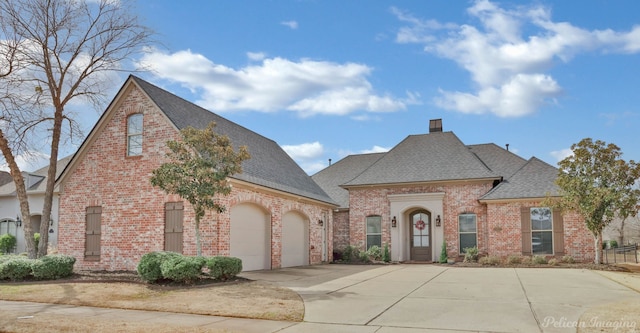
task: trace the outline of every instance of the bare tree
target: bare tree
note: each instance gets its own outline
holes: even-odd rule
[[[24,145],[27,139],[25,133],[47,133],[47,139],[50,143],[49,164],[42,217],[42,221],[50,221],[59,147],[63,132],[63,123],[68,123],[68,135],[72,135],[77,126],[72,115],[66,108],[72,100],[82,100],[99,107],[104,103],[110,75],[117,71],[124,71],[125,61],[149,42],[152,34],[149,29],[141,25],[126,1],[100,0],[98,4],[82,0],[6,0],[0,2],[0,22],[2,35],[0,39],[4,41],[3,58],[10,57],[16,66],[1,78],[0,86],[7,87],[7,91],[30,92],[31,96],[18,99],[3,98],[3,113],[13,116],[3,119],[16,135],[12,137],[0,132],[0,147],[10,168],[16,184],[22,215],[25,219],[30,216],[24,184],[15,160],[16,152],[11,146]],[[30,258],[46,255],[48,244],[48,223],[41,223],[39,248],[34,250],[33,233],[29,224],[25,222],[25,237]],[[25,113],[24,105],[34,106],[31,111]],[[18,117],[27,113],[29,117]]]

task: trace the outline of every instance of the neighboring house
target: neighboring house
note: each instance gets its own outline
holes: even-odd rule
[[[593,238],[580,217],[541,206],[541,201],[548,195],[557,195],[557,187],[553,184],[559,170],[534,157],[526,160],[494,144],[464,145],[453,132],[442,132],[442,123],[440,119],[431,121],[429,134],[409,136],[386,153],[347,156],[311,177],[340,205],[333,217],[334,248],[339,249],[351,245],[364,249],[389,244],[393,261],[435,261],[439,259],[442,245],[445,241],[450,259],[463,255],[465,248],[477,246],[482,253],[504,257],[511,255],[535,255],[556,256],[571,255],[577,260],[590,261],[593,257]]]
[[[42,223],[41,219],[44,202],[44,198],[46,186],[46,181],[48,170],[48,166],[32,172],[23,172],[29,203],[29,207],[32,215],[28,218],[20,217],[20,210],[19,201],[17,197],[15,184],[9,174],[10,181],[0,187],[0,235],[7,233],[14,235],[17,239],[17,245],[14,253],[21,253],[26,252],[26,245],[24,235],[24,223],[31,223],[34,232],[38,232]],[[54,188],[51,216],[49,223],[49,246],[53,248],[57,247],[57,240],[58,234],[57,229],[59,192]],[[58,176],[70,160],[71,156],[58,160],[57,167]]]
[[[153,251],[174,251],[195,256],[194,212],[188,202],[151,185],[151,172],[167,160],[167,140],[180,140],[180,130],[187,127],[205,128],[210,121],[216,122],[215,132],[228,136],[234,146],[247,145],[251,158],[243,163],[243,173],[231,177],[232,193],[219,199],[227,210],[220,214],[209,213],[201,220],[202,251],[205,256],[219,255],[241,257],[245,271],[314,264],[332,260],[332,211],[337,205],[275,142],[206,110],[134,76],[130,75],[57,181],[60,188],[59,223],[59,252],[77,257],[76,267],[80,269],[115,270],[134,270],[143,254]]]

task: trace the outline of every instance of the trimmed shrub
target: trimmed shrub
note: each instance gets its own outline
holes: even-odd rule
[[[443,264],[448,262],[447,246],[446,242],[443,242],[442,244],[440,257],[438,262]]]
[[[202,269],[206,263],[206,259],[202,257],[190,257],[179,255],[181,256],[173,256],[163,261],[161,265],[160,265],[162,277],[181,283],[189,284],[199,279],[202,274]]]
[[[159,280],[163,278],[161,267],[162,263],[170,258],[177,257],[181,257],[182,255],[175,252],[170,252],[158,251],[156,252],[151,252],[143,255],[137,267],[137,271],[140,277],[145,281],[150,283],[154,283]]]
[[[366,252],[368,256],[368,259],[376,261],[380,261],[382,258],[382,250],[379,246],[375,245],[374,245],[370,247]]]
[[[9,253],[16,247],[17,241],[16,237],[12,235],[8,234],[3,234],[5,235],[0,236],[0,254],[5,254]]]
[[[549,265],[553,266],[557,266],[558,264],[558,260],[554,258],[553,258],[549,260],[548,263]]]
[[[55,254],[53,255],[48,255],[35,260],[32,265],[32,274],[35,279],[45,280],[46,279],[57,279],[67,277],[73,274],[73,267],[76,261],[75,257],[65,255]]]
[[[609,240],[608,243],[609,243],[609,247],[612,248],[617,248],[618,246],[618,244],[616,240]]]
[[[507,264],[512,265],[517,265],[522,263],[522,257],[518,255],[509,255],[507,259]]]
[[[573,257],[569,255],[564,255],[561,260],[564,263],[571,264],[575,263],[575,261]]]
[[[21,256],[7,256],[11,258],[1,261],[0,264],[0,280],[10,279],[11,281],[23,280],[30,276],[32,271],[32,264],[37,260],[33,259],[29,259]]]
[[[534,255],[531,260],[533,264],[547,264],[547,259],[543,256],[538,255]]]
[[[466,263],[473,262],[477,262],[478,258],[478,254],[479,252],[478,248],[474,246],[475,247],[465,248],[464,249],[465,254],[464,258],[464,262]]]
[[[387,263],[391,261],[390,254],[389,245],[386,243],[385,243],[383,255],[383,261]]]
[[[242,260],[238,258],[232,257],[214,256],[216,257],[210,257],[206,259],[206,266],[209,270],[209,274],[213,279],[220,280],[226,280],[230,279],[234,277],[242,271]]]

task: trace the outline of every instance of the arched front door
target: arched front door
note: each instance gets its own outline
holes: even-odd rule
[[[417,261],[432,261],[432,242],[431,235],[432,231],[431,214],[427,211],[422,210],[411,213],[410,218],[410,259]]]

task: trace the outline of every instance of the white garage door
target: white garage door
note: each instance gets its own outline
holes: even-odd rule
[[[232,207],[230,214],[231,219],[230,242],[230,256],[241,258],[244,271],[271,269],[271,239],[270,216],[258,206],[251,204],[242,204]]]
[[[282,217],[282,258],[281,263],[282,267],[287,267],[309,265],[309,226],[306,218],[299,214],[294,212],[289,212]]]

